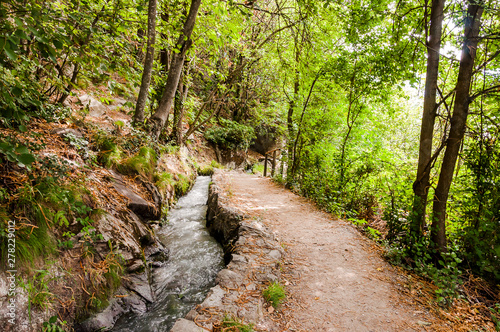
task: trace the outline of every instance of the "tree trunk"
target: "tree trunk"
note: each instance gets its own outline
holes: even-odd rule
[[[457,83],[455,91],[456,95],[450,129],[438,183],[435,192],[433,204],[433,218],[431,228],[431,239],[436,247],[441,252],[446,252],[446,232],[445,225],[447,201],[460,148],[465,132],[470,101],[470,87],[477,47],[479,39],[480,19],[483,12],[483,7],[476,4],[474,0],[470,0],[468,7],[467,16],[465,20],[465,28],[464,39]]]
[[[140,89],[134,116],[134,124],[144,124],[144,111],[148,95],[152,72],[154,59],[154,51],[156,35],[156,26],[157,4],[157,0],[149,0],[148,13],[147,49]]]
[[[441,43],[443,12],[445,0],[432,0],[429,40],[427,42],[427,67],[424,97],[424,106],[421,129],[419,151],[419,156],[416,180],[413,185],[414,199],[412,211],[413,217],[411,229],[412,234],[418,237],[422,235],[425,224],[425,215],[430,184],[430,178],[431,160],[435,121],[437,109],[436,99],[438,74],[439,72],[439,55]]]
[[[186,53],[192,43],[191,36],[194,26],[197,13],[201,3],[201,0],[192,0],[189,12],[182,31],[176,44],[174,53],[170,63],[166,86],[158,107],[158,108],[149,121],[151,128],[151,132],[156,139],[158,139],[168,116],[173,103],[175,94],[181,74]]]
[[[295,137],[293,122],[293,115],[295,107],[296,100],[298,99],[299,85],[299,69],[300,53],[298,49],[296,49],[295,60],[295,66],[294,88],[293,95],[289,102],[289,107],[287,117],[288,143],[287,165],[287,169],[286,186],[289,187],[293,179],[293,175],[292,172],[293,168],[292,166],[294,162],[293,147],[294,146],[293,141]],[[295,46],[298,47],[298,45]]]
[[[174,108],[174,112],[171,137],[173,138],[178,146],[182,146],[182,121],[184,110],[184,103],[189,87],[184,84],[184,75],[181,75],[178,86],[175,98]]]

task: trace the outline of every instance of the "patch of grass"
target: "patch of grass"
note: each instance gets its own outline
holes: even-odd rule
[[[155,176],[155,183],[160,192],[164,193],[167,190],[174,185],[175,181],[173,178],[172,174],[167,172],[160,172],[162,173],[157,173]]]
[[[190,187],[191,183],[188,177],[182,174],[178,174],[179,180],[176,181],[174,185],[175,192],[176,196],[181,196],[185,194],[186,194]]]
[[[230,315],[226,315],[221,323],[220,328],[214,326],[214,332],[219,332],[225,331],[230,332],[228,331],[235,332],[253,332],[254,330],[254,324],[248,323],[250,324],[245,324],[242,320],[236,317]]]
[[[123,161],[118,167],[119,171],[125,174],[132,174],[136,173],[141,175],[146,178],[152,179],[156,164],[157,160],[157,155],[153,148],[147,147],[141,147],[137,153],[133,156]]]
[[[262,293],[264,298],[275,308],[277,308],[282,302],[286,297],[284,286],[282,285],[278,282],[274,282],[268,286]]]
[[[180,147],[176,145],[166,144],[168,145],[163,145],[159,147],[161,155],[162,154],[175,154],[179,152],[180,151]]]
[[[264,165],[259,163],[257,163],[252,166],[252,173],[255,174],[263,174],[264,170]]]
[[[108,138],[104,138],[100,140],[98,138],[98,145],[100,150],[98,158],[100,163],[104,165],[107,168],[112,168],[118,166],[125,155],[117,143]]]
[[[5,262],[8,250],[9,220],[15,220],[16,252],[18,266],[27,268],[32,265],[37,258],[51,255],[57,252],[56,236],[64,240],[64,233],[69,234],[70,228],[74,232],[79,231],[78,227],[70,226],[71,222],[82,217],[88,217],[92,209],[85,205],[82,197],[86,190],[78,185],[63,185],[54,178],[47,177],[42,179],[34,186],[27,183],[16,192],[16,201],[12,203],[10,207],[0,208],[0,246],[1,260]],[[70,247],[70,242],[65,242],[61,247]],[[7,213],[9,209],[11,214]]]
[[[212,160],[210,165],[215,168],[221,169],[224,167],[221,164],[214,160]]]
[[[42,309],[47,309],[51,307],[55,297],[53,293],[50,292],[48,283],[53,279],[48,278],[49,272],[45,270],[36,270],[32,277],[28,277],[25,282],[22,278],[19,284],[28,292],[29,304],[28,309],[31,316],[31,306],[38,307]]]
[[[214,167],[210,165],[204,165],[206,166],[201,166],[197,168],[197,173],[200,175],[205,176],[209,176],[213,175],[214,171]]]

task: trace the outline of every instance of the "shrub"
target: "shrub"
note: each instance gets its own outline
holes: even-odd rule
[[[229,120],[221,119],[223,126],[221,127],[213,127],[207,130],[205,134],[205,138],[209,141],[217,145],[227,149],[234,150],[242,149],[245,150],[249,147],[251,142],[255,137],[255,133],[253,128],[249,126],[237,123]]]

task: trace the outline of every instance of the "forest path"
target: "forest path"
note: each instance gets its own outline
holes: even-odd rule
[[[274,232],[286,250],[282,279],[287,291],[287,302],[280,310],[282,331],[305,331],[309,332],[332,331],[433,331],[432,326],[427,322],[431,319],[424,309],[411,304],[411,298],[405,298],[397,289],[399,276],[391,266],[381,258],[374,244],[363,236],[351,225],[344,221],[335,219],[330,215],[320,210],[308,200],[293,193],[279,186],[268,179],[240,172],[232,171],[225,174],[225,186],[230,194],[231,200],[236,202],[241,209],[252,216],[262,218],[264,224]]]

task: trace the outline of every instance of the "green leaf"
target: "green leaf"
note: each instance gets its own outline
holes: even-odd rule
[[[19,154],[30,154],[30,152],[26,146],[20,145],[22,146],[17,147],[15,150],[16,153]]]
[[[27,127],[24,125],[19,125],[19,130],[22,132],[27,132]]]
[[[21,29],[17,29],[15,33],[15,35],[21,39],[29,40],[27,39],[29,39],[25,32]]]
[[[20,154],[17,158],[17,159],[22,165],[29,166],[36,160],[33,154],[28,153],[26,154]]]
[[[63,47],[63,43],[61,41],[57,40],[53,40],[53,42],[54,46],[58,49],[62,49]]]
[[[49,323],[52,324],[56,323],[57,321],[57,316],[53,316],[49,319]]]
[[[6,38],[0,38],[0,51],[2,51],[6,43]]]
[[[13,61],[15,61],[17,58],[17,54],[10,48],[10,44],[8,43],[6,43],[4,49],[7,56]]]
[[[20,89],[20,88],[16,86],[12,88],[12,93],[15,97],[19,97],[22,93],[22,89]]]
[[[46,45],[46,48],[48,56],[52,61],[56,63],[57,62],[55,50],[50,46],[48,45]]]
[[[22,21],[17,17],[15,18],[14,19],[14,20],[17,25],[18,26],[22,26],[24,25]]]

